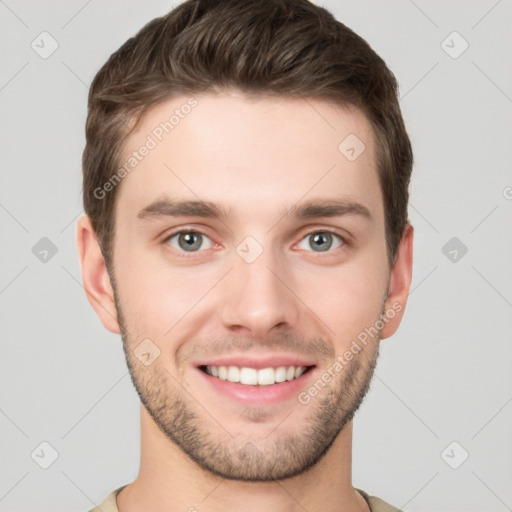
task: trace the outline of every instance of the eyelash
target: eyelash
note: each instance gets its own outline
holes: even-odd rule
[[[321,233],[327,233],[339,238],[341,241],[341,246],[325,251],[326,254],[330,254],[336,251],[336,249],[342,250],[348,246],[349,244],[346,238],[335,231],[327,229],[317,229],[307,233],[300,239],[299,243],[301,242],[309,236]],[[180,234],[192,233],[201,235],[211,240],[215,246],[215,243],[209,236],[199,230],[191,229],[180,229],[165,236],[162,242],[165,245],[169,246],[169,240]],[[204,250],[194,251],[189,252],[172,248],[171,250],[180,257],[187,258],[193,257]],[[320,255],[322,255],[323,250],[316,253]],[[310,252],[316,252],[311,250]]]

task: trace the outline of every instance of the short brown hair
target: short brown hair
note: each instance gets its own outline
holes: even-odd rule
[[[399,106],[397,81],[385,63],[360,36],[334,18],[330,12],[305,0],[186,0],[165,16],[154,19],[113,53],[94,78],[89,92],[86,131],[86,144],[83,155],[83,198],[85,211],[90,218],[107,265],[111,264],[114,232],[114,209],[119,187],[115,187],[106,197],[99,198],[96,192],[118,171],[124,141],[150,107],[177,95],[194,94],[222,89],[236,89],[250,95],[304,97],[333,101],[338,104],[355,106],[365,114],[373,127],[376,142],[377,164],[384,203],[388,261],[392,264],[407,221],[408,190],[413,161],[412,149]]]

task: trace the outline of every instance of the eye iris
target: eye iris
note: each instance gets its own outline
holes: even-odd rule
[[[320,251],[325,251],[329,249],[332,244],[332,235],[329,233],[317,233],[312,236],[312,240],[313,244],[320,244],[314,246],[310,243],[311,247],[319,250]]]
[[[197,233],[190,232],[188,233],[184,233],[180,234],[179,239],[178,238],[180,247],[186,251],[192,251],[200,248],[202,240],[201,234]]]

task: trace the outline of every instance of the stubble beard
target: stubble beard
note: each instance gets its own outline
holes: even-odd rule
[[[138,341],[130,338],[130,331],[116,297],[116,305],[126,359],[133,384],[143,405],[162,433],[179,448],[203,470],[229,480],[259,482],[280,480],[298,475],[311,469],[321,460],[345,426],[354,416],[368,392],[379,355],[380,333],[369,345],[346,364],[336,377],[336,382],[324,388],[305,406],[297,401],[296,407],[309,407],[310,411],[303,421],[303,426],[300,433],[288,434],[279,428],[260,442],[243,436],[232,436],[224,419],[212,417],[168,371],[155,362],[150,366],[144,366],[133,353]],[[243,414],[245,420],[263,421],[266,413],[255,408],[246,408]]]

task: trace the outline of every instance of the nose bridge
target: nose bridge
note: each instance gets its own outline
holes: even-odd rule
[[[237,246],[234,267],[228,279],[225,302],[223,306],[222,319],[224,326],[231,329],[244,330],[255,336],[263,336],[276,327],[284,328],[293,326],[297,319],[297,304],[294,296],[285,284],[287,272],[283,272],[283,262],[271,248],[264,248],[252,238],[248,237]]]

